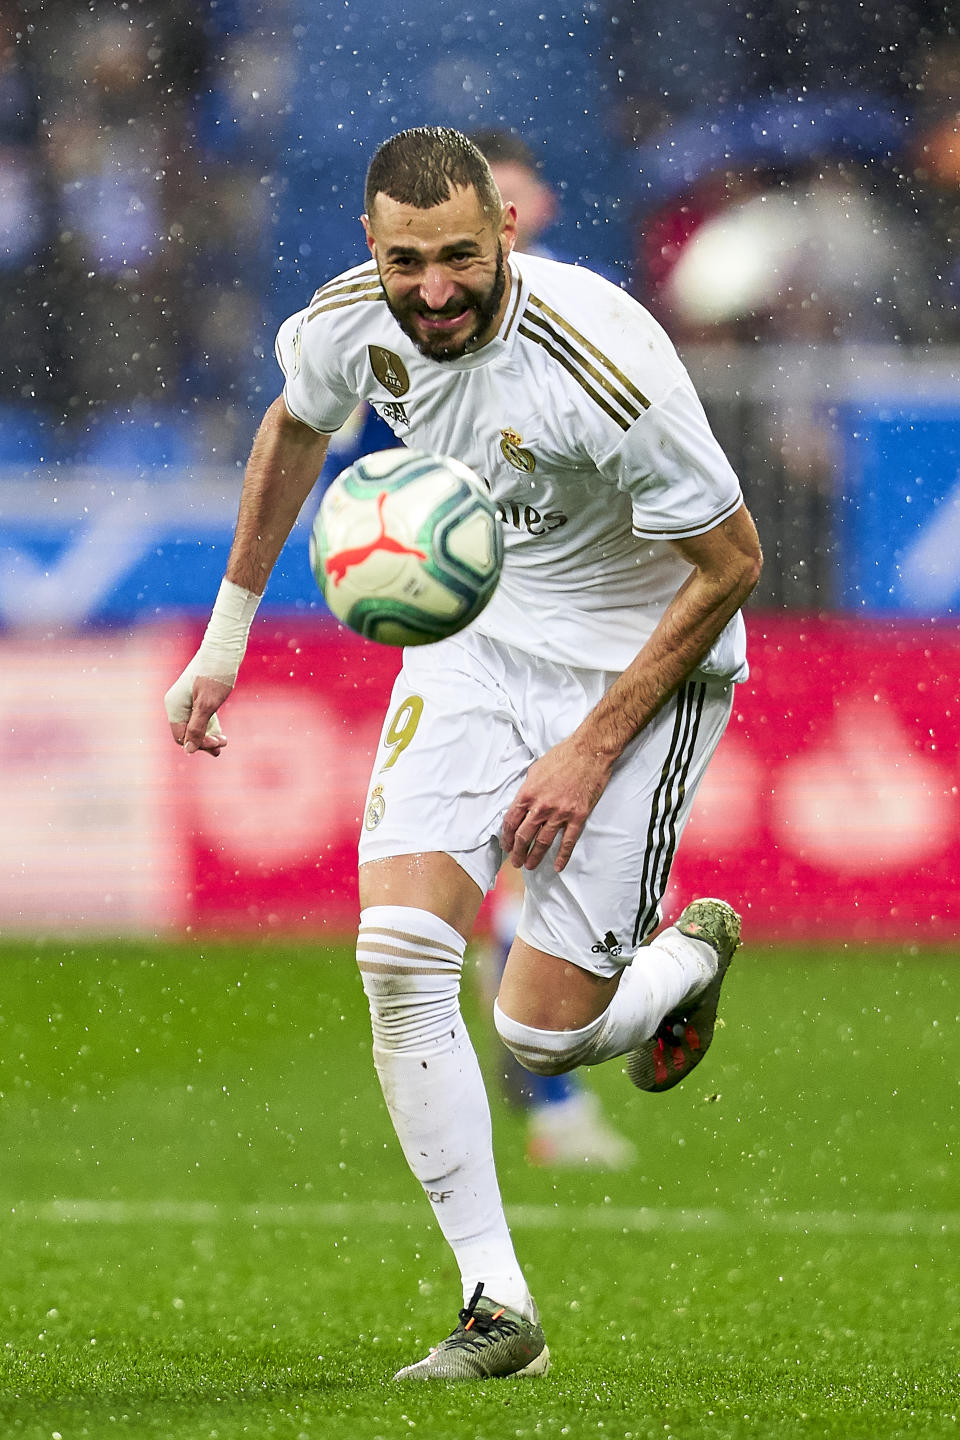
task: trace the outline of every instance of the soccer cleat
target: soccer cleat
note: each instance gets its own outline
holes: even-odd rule
[[[680,933],[707,942],[715,951],[719,959],[716,974],[703,991],[684,1002],[662,1020],[654,1035],[641,1046],[627,1055],[626,1068],[629,1079],[637,1088],[656,1093],[669,1090],[686,1078],[703,1058],[713,1039],[721,986],[727,970],[740,941],[740,916],[723,900],[702,898],[693,901],[683,911],[674,926]]]
[[[492,1378],[543,1375],[549,1368],[549,1354],[542,1329],[537,1319],[530,1321],[519,1314],[482,1296],[483,1285],[479,1283],[469,1304],[459,1312],[459,1324],[454,1331],[422,1360],[400,1370],[394,1376],[394,1380],[480,1380]]]

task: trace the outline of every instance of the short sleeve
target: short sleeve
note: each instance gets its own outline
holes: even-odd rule
[[[686,377],[660,401],[646,409],[627,431],[622,441],[599,464],[601,471],[631,498],[633,533],[645,539],[682,539],[706,532],[733,514],[743,503],[739,480],[711,431],[705,414],[690,380]]]
[[[319,433],[331,434],[345,422],[356,406],[357,397],[349,392],[341,378],[337,376],[324,353],[322,328],[315,321],[308,324],[308,310],[303,310],[288,318],[280,327],[275,341],[275,355],[285,379],[283,399],[290,414]]]

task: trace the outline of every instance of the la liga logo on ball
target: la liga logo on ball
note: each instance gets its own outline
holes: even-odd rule
[[[408,450],[388,450],[366,455],[338,475],[324,495],[310,535],[310,562],[315,579],[333,615],[362,636],[387,644],[403,646],[435,642],[462,629],[480,614],[496,588],[503,562],[502,530],[496,511],[478,476],[463,463],[449,457]]]

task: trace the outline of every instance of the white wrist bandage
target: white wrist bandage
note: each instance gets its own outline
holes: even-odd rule
[[[188,721],[192,710],[194,680],[199,675],[232,687],[235,682],[246,648],[251,625],[262,597],[225,579],[221,584],[200,648],[181,675],[164,696],[168,719],[173,723]],[[214,715],[207,732],[219,730]]]
[[[198,664],[195,674],[202,675],[230,685],[234,684],[246,650],[251,625],[262,597],[225,579],[220,587],[196,660]]]

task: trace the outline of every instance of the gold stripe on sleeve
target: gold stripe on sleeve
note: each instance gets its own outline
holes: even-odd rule
[[[310,304],[314,305],[325,298],[332,298],[339,293],[356,289],[361,284],[368,284],[372,278],[380,281],[375,262],[371,262],[350,276],[337,278],[326,283],[317,289],[311,299]]]
[[[634,529],[634,533],[638,538],[647,539],[693,538],[697,535],[705,533],[721,524],[738,510],[743,503],[743,496],[739,493],[729,504],[706,524],[699,527],[692,531],[689,524],[654,530],[647,527],[640,529]]]
[[[565,352],[576,367],[590,376],[628,416],[631,422],[637,419],[642,412],[632,399],[601,370],[583,357],[563,335],[545,320],[527,310],[523,319],[529,324],[538,327],[554,344]]]
[[[514,276],[514,281],[517,293],[509,321],[503,333],[503,339],[506,340],[509,336],[516,320],[522,297],[523,289],[523,282]]]
[[[531,304],[538,309],[564,331],[580,346],[606,367],[612,377],[645,409],[651,407],[651,402],[616,365],[611,362],[607,357],[548,305],[536,296],[531,296]]]
[[[539,345],[568,372],[603,411],[624,431],[628,430],[633,423],[631,419],[615,410],[591,384],[584,374],[573,364],[569,358],[542,335],[530,329],[525,323],[521,322],[517,332]]]
[[[325,303],[319,304],[310,310],[307,317],[308,321],[313,319],[318,315],[364,302],[376,302],[384,299],[384,293],[378,282],[375,288],[368,289],[363,293],[349,295],[339,299],[331,299]]]

